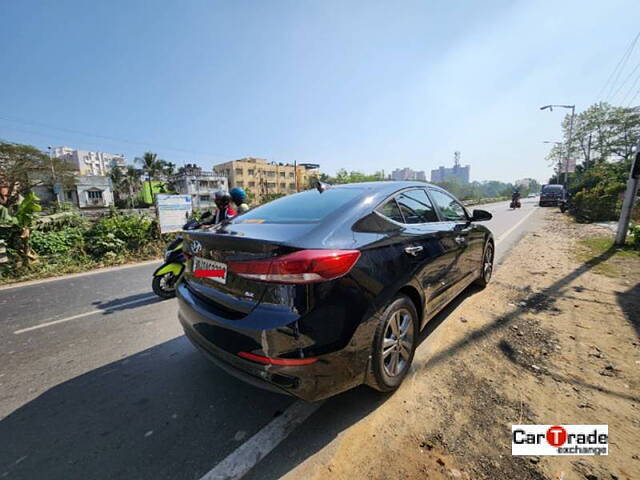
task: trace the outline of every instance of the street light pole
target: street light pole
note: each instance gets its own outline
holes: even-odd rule
[[[566,146],[565,166],[564,171],[564,186],[566,190],[568,179],[568,171],[570,156],[572,136],[574,124],[575,114],[575,105],[551,104],[553,105],[547,105],[540,107],[540,111],[541,110],[549,109],[552,113],[554,107],[564,108],[567,109],[571,109],[572,113],[571,115],[569,133]],[[558,175],[558,180],[560,178]]]

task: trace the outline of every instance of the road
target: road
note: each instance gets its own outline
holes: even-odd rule
[[[151,274],[157,264],[143,265],[0,289],[0,478],[47,479],[89,478],[199,479],[294,403],[292,398],[259,390],[232,378],[205,360],[186,340],[177,321],[175,300],[160,301],[150,292]],[[385,397],[362,386],[325,402],[306,423],[305,430],[314,433],[305,439],[305,452],[317,451],[342,430],[382,403]],[[515,242],[540,219],[535,200],[525,199],[521,210],[510,211],[506,202],[481,206],[495,216],[487,224],[497,240],[497,261],[504,257]],[[277,477],[299,462],[300,451],[295,456],[281,447],[276,450],[250,473],[256,478]]]

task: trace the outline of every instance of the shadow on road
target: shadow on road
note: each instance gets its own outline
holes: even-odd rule
[[[640,336],[640,282],[625,292],[617,294],[617,300],[627,319],[635,330],[637,335]]]
[[[234,379],[212,365],[182,336],[118,361],[101,367],[52,388],[10,414],[0,422],[0,478],[23,479],[116,479],[198,478],[289,405],[292,398],[259,390]]]
[[[605,388],[601,386],[588,383],[578,378],[571,377],[547,370],[543,370],[541,373],[550,377],[556,381],[570,384],[576,386],[580,386],[584,388],[601,392],[608,395],[635,402],[640,402],[640,396],[636,396],[622,392],[618,392]],[[514,349],[509,342],[505,340],[501,340],[498,345],[499,350],[503,353],[508,360],[526,370],[529,370],[529,365],[518,359]]]
[[[135,308],[160,302],[164,300],[150,292],[143,293],[132,295],[107,301],[96,301],[91,304],[97,309],[104,310],[106,314]]]

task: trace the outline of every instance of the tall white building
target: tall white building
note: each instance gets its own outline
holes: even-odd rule
[[[65,160],[72,164],[73,168],[79,171],[80,175],[97,176],[107,176],[110,172],[114,161],[117,166],[124,167],[126,163],[124,155],[75,149],[64,146],[60,146],[52,148],[52,155]]]

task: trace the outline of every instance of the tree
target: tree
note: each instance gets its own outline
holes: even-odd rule
[[[157,180],[160,174],[164,172],[166,161],[157,158],[157,154],[150,152],[145,152],[143,156],[135,159],[135,162],[141,164],[143,172],[145,173],[147,180],[151,197],[153,198],[152,180]]]
[[[570,115],[566,115],[562,121],[563,143],[554,145],[546,158],[555,164],[564,163],[567,156],[567,145],[569,145],[569,157],[576,160],[576,164],[586,169],[607,161],[625,161],[630,158],[640,136],[640,107],[616,107],[604,102],[600,102],[592,105],[575,116],[573,132],[569,143]]]
[[[128,193],[128,197],[130,208],[133,208],[135,204],[135,197],[140,188],[142,176],[142,171],[136,168],[132,165],[128,165],[124,173],[123,180],[123,186],[127,189]]]
[[[15,250],[19,258],[17,267],[24,263],[29,264],[36,260],[37,256],[31,246],[30,238],[33,225],[36,219],[37,215],[42,209],[38,202],[39,198],[32,192],[28,191],[24,197],[20,196],[18,201],[9,207],[0,204],[0,232],[3,238],[8,240],[8,245]]]
[[[33,187],[43,185],[49,185],[53,188],[55,182],[65,185],[73,183],[75,174],[71,165],[64,160],[56,157],[50,157],[33,146],[0,141],[0,205],[10,206],[15,204]]]

